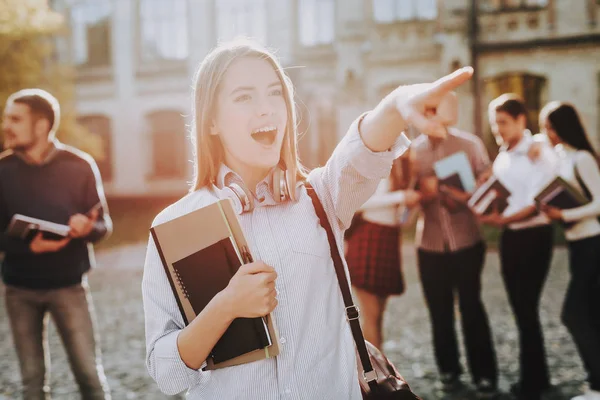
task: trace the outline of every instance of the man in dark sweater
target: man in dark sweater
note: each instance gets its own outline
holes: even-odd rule
[[[7,101],[4,111],[2,126],[6,151],[0,155],[0,251],[5,253],[1,271],[6,288],[5,300],[21,370],[24,399],[43,399],[49,397],[49,372],[44,365],[50,365],[47,352],[47,321],[51,314],[62,339],[83,399],[110,399],[109,389],[103,371],[100,354],[94,335],[93,325],[94,315],[86,275],[93,262],[93,243],[108,235],[112,227],[97,166],[89,155],[59,142],[54,138],[59,122],[60,114],[58,102],[51,94],[38,89],[26,89],[12,95]],[[46,239],[40,232],[30,242],[12,237],[5,232],[15,213],[70,226],[69,236],[61,240]]]

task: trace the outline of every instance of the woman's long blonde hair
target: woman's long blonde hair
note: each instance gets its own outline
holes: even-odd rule
[[[272,53],[265,48],[254,42],[246,39],[238,39],[231,42],[221,44],[210,52],[199,66],[194,78],[193,105],[193,117],[191,139],[194,151],[194,181],[190,191],[194,191],[215,183],[220,166],[224,161],[224,151],[222,143],[219,137],[209,133],[216,114],[217,95],[224,75],[233,62],[244,57],[254,57],[266,60],[271,64],[282,84],[287,111],[287,122],[281,152],[279,167],[287,171],[291,198],[295,201],[295,189],[297,181],[306,179],[306,171],[300,162],[297,152],[297,132],[293,85],[278,61]]]

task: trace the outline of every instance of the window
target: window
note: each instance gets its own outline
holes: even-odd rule
[[[140,24],[140,36],[141,56],[142,61],[163,60],[182,60],[187,58],[189,54],[189,40],[187,20],[187,0],[172,0],[168,1],[160,0],[140,0],[139,6]]]
[[[248,36],[266,45],[267,33],[267,19],[266,4],[265,0],[220,0],[216,3],[217,25],[217,37],[219,41],[225,41],[230,40],[238,36]]]
[[[111,24],[110,20],[112,9],[110,0],[83,0],[74,4],[71,9],[72,51],[73,61],[76,65],[95,66],[108,66],[111,62]]]
[[[108,182],[113,179],[113,168],[112,145],[112,140],[111,123],[109,118],[103,115],[89,115],[80,117],[77,119],[78,123],[85,127],[90,133],[98,137],[102,146],[101,152],[102,156],[95,159],[98,166],[103,181]]]
[[[335,4],[334,0],[303,0],[298,2],[299,33],[300,43],[305,46],[312,46],[332,43],[335,35]]]
[[[421,20],[432,20],[437,18],[437,0],[373,0],[373,14],[375,21],[379,22],[388,23],[396,21]]]
[[[166,110],[151,113],[147,117],[150,128],[152,163],[150,177],[156,179],[185,178],[187,174],[187,165],[190,158],[186,149],[186,131],[184,118],[179,112]]]
[[[527,126],[533,133],[539,132],[539,125],[538,121],[539,113],[546,100],[545,98],[546,80],[544,77],[521,73],[507,73],[485,81],[485,101],[483,109],[486,114],[484,120],[488,122],[487,113],[487,106],[491,100],[505,93],[514,93],[520,96],[524,100],[528,113],[527,117],[528,121]]]
[[[480,9],[483,11],[492,11],[505,9],[526,8],[531,8],[544,7],[548,5],[548,0],[482,0],[480,3]]]

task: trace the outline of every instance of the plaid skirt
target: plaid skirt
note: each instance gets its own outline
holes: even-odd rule
[[[396,294],[402,294],[405,288],[400,259],[400,229],[396,227],[390,227],[365,221],[360,224],[349,238],[347,244],[348,248],[346,258],[350,274],[352,285],[367,291],[383,297]]]

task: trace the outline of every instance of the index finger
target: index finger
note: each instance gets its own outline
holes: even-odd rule
[[[451,91],[468,81],[472,76],[474,71],[472,67],[468,66],[459,69],[439,79],[432,83],[431,91],[436,94],[443,94]]]

